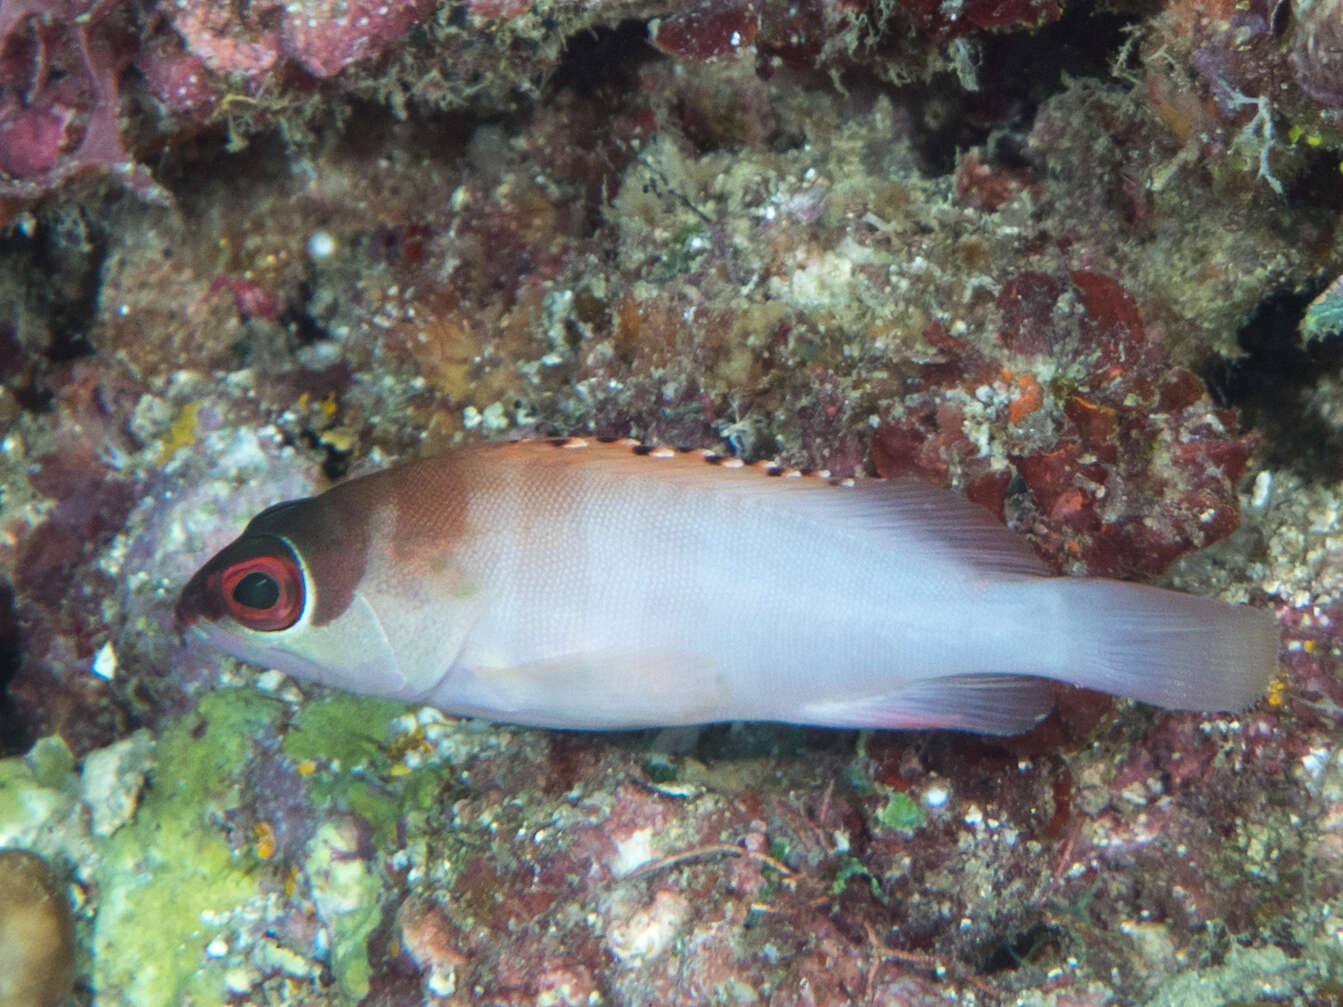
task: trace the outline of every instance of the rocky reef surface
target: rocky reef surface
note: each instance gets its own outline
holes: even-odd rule
[[[48,969],[87,1004],[895,1004],[1335,1004],[1343,985],[1343,685],[1338,624],[1343,615],[1343,230],[1343,6],[1335,0],[805,0],[706,0],[670,7],[629,0],[297,0],[0,0],[0,828],[0,845],[39,853],[69,897],[72,953]],[[1173,714],[1061,687],[1055,714],[1020,739],[719,724],[689,736],[531,732],[323,690],[182,645],[171,631],[172,604],[186,577],[261,508],[383,464],[460,444],[539,432],[631,436],[838,473],[917,476],[962,491],[1027,538],[1056,571],[1145,579],[1274,611],[1283,630],[1283,666],[1262,703],[1237,715]]]

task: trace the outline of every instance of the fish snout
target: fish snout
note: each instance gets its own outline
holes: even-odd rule
[[[209,618],[218,605],[214,604],[216,593],[207,569],[202,569],[195,574],[183,589],[174,608],[173,628],[179,639],[184,640],[187,630],[195,629],[199,632],[198,622],[203,618]]]

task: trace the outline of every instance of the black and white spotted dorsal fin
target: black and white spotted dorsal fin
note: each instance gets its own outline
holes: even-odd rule
[[[595,438],[569,437],[515,442],[513,447],[534,453],[540,464],[548,454],[554,461],[597,463],[622,476],[665,480],[706,493],[734,494],[763,511],[789,512],[800,519],[839,528],[844,533],[888,549],[894,536],[919,536],[944,546],[951,558],[973,568],[1020,575],[1042,575],[1048,571],[1025,539],[1009,531],[984,509],[955,492],[912,479],[839,478],[824,470],[808,473],[771,463],[750,463],[712,450],[671,448],[630,439],[602,441]]]

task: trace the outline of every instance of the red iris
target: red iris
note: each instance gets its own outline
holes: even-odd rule
[[[220,589],[227,613],[242,626],[259,631],[275,631],[289,628],[299,619],[304,607],[304,590],[302,573],[296,560],[290,555],[264,554],[241,559],[225,569],[220,576]]]

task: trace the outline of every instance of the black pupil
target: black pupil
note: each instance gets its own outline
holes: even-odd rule
[[[280,588],[274,577],[261,572],[252,572],[243,577],[234,587],[233,598],[239,604],[249,608],[263,610],[273,607],[280,600]]]

